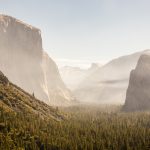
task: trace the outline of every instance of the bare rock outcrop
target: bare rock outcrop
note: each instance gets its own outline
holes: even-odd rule
[[[44,50],[43,52],[42,44],[41,31],[33,26],[26,24],[12,17],[4,15],[0,15],[0,69],[9,79],[11,81],[22,88],[28,92],[32,94],[34,92],[35,96],[40,99],[50,104],[57,104],[57,101],[61,102],[61,104],[71,101],[73,99],[71,94],[68,90],[63,83],[59,74],[58,68],[52,59],[47,56],[46,58]],[[67,93],[68,95],[67,97],[63,96]]]
[[[123,108],[124,111],[137,111],[150,110],[150,55],[148,54],[143,54],[139,59],[139,60],[135,69],[136,70],[132,70],[130,76],[129,85],[127,90],[125,104]]]

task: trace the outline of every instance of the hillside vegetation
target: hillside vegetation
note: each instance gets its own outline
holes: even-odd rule
[[[72,107],[62,108],[62,110],[66,112],[67,116],[66,119],[59,122],[54,120],[43,120],[33,115],[26,115],[19,113],[15,115],[11,113],[5,112],[1,107],[0,112],[0,149],[5,150],[22,149],[31,150],[150,150],[150,113],[146,112],[132,113],[120,113],[120,108],[118,107],[111,108],[109,107],[104,108],[88,106],[74,106]]]
[[[48,105],[43,102],[42,102],[34,97],[34,94],[32,95],[29,94],[17,86],[10,82],[9,81],[4,75],[1,71],[0,74],[0,107],[7,112],[13,112],[14,114],[19,113],[36,115],[43,119],[54,119],[59,121],[59,120],[63,119],[63,117],[57,110],[57,109]]]
[[[98,106],[74,106],[58,108],[53,108],[38,100],[34,96],[27,93],[20,88],[13,84],[0,72],[0,150],[141,150],[150,149],[150,112],[124,113],[120,111],[121,107],[112,106],[110,107],[106,106],[102,107]]]

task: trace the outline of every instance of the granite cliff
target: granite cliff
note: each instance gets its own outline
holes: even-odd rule
[[[47,103],[52,104],[66,104],[73,100],[73,98],[70,92],[66,87],[63,82],[60,76],[57,66],[53,60],[43,51],[41,34],[40,30],[30,25],[24,23],[12,17],[4,15],[0,15],[0,68],[3,73],[14,83],[22,88],[31,94],[33,93],[37,98],[42,100]]]
[[[139,59],[139,60],[135,69],[131,71],[130,77],[129,84],[126,95],[125,106],[124,104],[123,110],[128,111],[137,111],[150,110],[150,55],[146,54],[143,54]]]

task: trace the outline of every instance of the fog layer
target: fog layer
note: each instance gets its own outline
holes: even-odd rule
[[[123,56],[116,59],[114,59],[105,65],[101,67],[99,67],[95,70],[83,78],[82,79],[78,85],[73,91],[73,92],[77,98],[80,102],[96,103],[109,104],[123,104],[125,101],[127,86],[128,88],[129,78],[131,70],[135,68],[138,60],[141,55],[141,54],[149,52],[149,50],[145,50],[140,52],[129,55]],[[67,77],[63,80],[67,83],[67,81],[71,80],[74,77],[69,77],[69,72]],[[76,80],[80,74],[76,74]]]

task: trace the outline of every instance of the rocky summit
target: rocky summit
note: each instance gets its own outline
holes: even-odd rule
[[[143,54],[139,59],[139,60],[135,69],[136,70],[132,70],[130,76],[129,84],[126,95],[126,99],[125,104],[123,108],[124,111],[139,111],[150,110],[150,55],[148,54]]]

